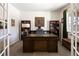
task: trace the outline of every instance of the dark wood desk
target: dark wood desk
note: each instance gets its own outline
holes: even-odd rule
[[[23,52],[29,52],[42,51],[55,52],[59,51],[58,50],[58,39],[56,35],[52,34],[48,34],[40,35],[35,34],[31,34],[29,35],[24,37],[23,40]]]

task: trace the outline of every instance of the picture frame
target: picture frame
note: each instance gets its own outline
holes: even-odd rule
[[[11,26],[15,26],[15,19],[11,19]]]
[[[39,26],[44,27],[44,17],[35,17],[35,26],[38,27]]]

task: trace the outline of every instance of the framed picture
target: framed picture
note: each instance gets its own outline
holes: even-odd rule
[[[15,19],[11,19],[11,26],[15,26]]]
[[[44,17],[35,17],[35,26],[38,27],[39,26],[44,27]]]

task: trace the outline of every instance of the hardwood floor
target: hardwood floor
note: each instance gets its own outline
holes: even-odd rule
[[[13,56],[70,56],[70,51],[68,50],[59,43],[61,42],[58,42],[58,52],[56,53],[52,52],[48,53],[50,52],[39,52],[27,53],[23,53],[22,49],[23,51],[22,47],[23,48],[22,42],[23,43],[22,41],[18,41],[17,43],[13,44],[10,48],[10,55]]]

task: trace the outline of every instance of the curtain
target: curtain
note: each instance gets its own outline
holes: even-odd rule
[[[66,9],[63,13],[63,38],[68,38],[67,28],[66,21],[67,21],[66,18],[66,11],[67,11]]]

